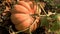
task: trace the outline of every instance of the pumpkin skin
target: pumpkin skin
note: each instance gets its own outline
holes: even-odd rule
[[[31,15],[30,17],[30,14],[34,14],[35,8],[36,8],[35,6],[34,10],[30,8],[29,8],[31,6],[29,6],[28,3],[25,7],[24,5],[15,5],[12,12],[11,13],[11,20],[13,24],[14,24],[16,29],[19,31],[26,29],[26,28],[30,26],[30,31],[32,32],[32,31],[36,30],[37,26],[37,23],[36,23],[31,26],[30,25],[33,23],[34,19]],[[29,7],[28,8],[27,7],[27,5],[28,5]],[[26,3],[26,2],[25,1],[25,3]]]

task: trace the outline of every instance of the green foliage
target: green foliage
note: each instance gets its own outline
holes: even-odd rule
[[[52,31],[55,31],[60,29],[60,21],[57,20],[58,16],[60,16],[60,14],[58,15],[57,13],[56,15],[48,16],[50,17],[44,16],[46,17],[42,17],[41,22],[41,26],[45,26],[46,27]]]
[[[48,29],[49,25],[48,20],[47,21],[47,16],[43,17],[42,17],[41,21],[41,25],[39,26],[46,26]]]
[[[60,24],[58,22],[54,22],[53,24],[52,22],[52,26],[51,29],[50,27],[51,31],[55,31],[60,29]]]

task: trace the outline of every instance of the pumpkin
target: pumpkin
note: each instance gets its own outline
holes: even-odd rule
[[[30,30],[31,32],[35,30],[36,30],[37,26],[37,23],[33,24],[34,19],[31,15],[30,17],[30,14],[34,14],[34,10],[32,9],[31,8],[28,3],[24,2],[20,2],[19,6],[18,4],[14,6],[13,11],[11,11],[11,20],[13,24],[14,24],[16,29],[19,31],[21,31],[29,27],[30,26]],[[29,25],[34,24],[32,26]],[[23,5],[23,3],[24,3],[24,4]],[[35,9],[35,8],[34,7],[34,9]]]

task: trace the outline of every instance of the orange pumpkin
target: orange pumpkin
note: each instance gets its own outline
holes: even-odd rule
[[[30,26],[33,22],[34,21],[33,17],[30,16],[30,14],[34,14],[34,10],[32,9],[31,8],[28,3],[24,2],[21,3],[22,4],[17,5],[15,5],[13,11],[11,12],[12,16],[11,14],[11,20],[15,26],[15,28],[19,31],[23,30]],[[37,23],[36,23],[34,24],[30,27],[30,30],[33,31],[37,28]],[[22,3],[26,4],[27,5],[23,5]]]

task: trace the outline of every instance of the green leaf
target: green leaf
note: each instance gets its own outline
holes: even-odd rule
[[[49,24],[47,18],[47,16],[43,17],[42,17],[41,21],[41,25],[39,26],[47,26],[45,27],[49,28]]]
[[[60,29],[60,21],[57,20],[57,18],[59,15],[57,14],[53,17],[55,18],[51,17],[54,19],[56,19],[52,24],[52,25],[51,29],[50,27],[51,31],[55,31]]]

